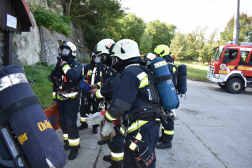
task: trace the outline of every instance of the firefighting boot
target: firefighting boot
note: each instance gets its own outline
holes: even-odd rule
[[[106,161],[110,162],[111,160],[111,155],[105,155],[103,158],[104,161]]]
[[[159,142],[163,142],[163,136],[161,136],[158,141]]]
[[[88,128],[88,124],[85,122],[83,122],[78,128],[78,130],[82,130]]]
[[[172,148],[172,145],[171,141],[164,141],[162,142],[156,146],[156,148],[161,149],[168,149]]]
[[[70,148],[68,143],[67,143],[63,146],[65,150],[66,151],[70,149]]]
[[[68,160],[73,160],[77,157],[78,151],[78,149],[71,149],[70,153],[68,157]]]
[[[94,134],[98,133],[98,129],[99,125],[93,125],[93,134]]]
[[[100,140],[96,143],[99,145],[103,145],[107,143],[106,140]]]

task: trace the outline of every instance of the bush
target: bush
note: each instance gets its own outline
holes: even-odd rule
[[[66,16],[60,16],[56,13],[51,13],[47,10],[43,8],[36,8],[34,11],[34,17],[38,26],[43,26],[51,30],[55,30],[55,31],[63,34],[68,37],[69,36],[71,35],[70,20],[70,18]]]

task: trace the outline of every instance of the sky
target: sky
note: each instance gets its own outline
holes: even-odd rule
[[[143,19],[147,23],[151,21],[158,20],[166,23],[173,24],[177,26],[177,30],[184,34],[190,33],[194,30],[199,26],[202,28],[207,27],[206,38],[218,28],[218,32],[223,31],[229,21],[234,15],[237,8],[237,0],[122,0],[121,3],[123,8],[127,7],[131,8],[125,12],[135,13],[136,16]],[[248,16],[252,16],[252,0],[240,0],[240,15],[242,12],[248,14]]]

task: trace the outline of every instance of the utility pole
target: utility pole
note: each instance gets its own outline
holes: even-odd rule
[[[233,36],[233,40],[235,45],[238,45],[239,41],[239,12],[240,0],[237,0],[237,7],[234,17],[234,25]]]

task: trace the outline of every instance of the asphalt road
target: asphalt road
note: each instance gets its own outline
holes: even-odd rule
[[[180,168],[184,167],[189,168],[207,167],[211,168],[216,167],[224,168],[226,167],[233,168],[242,167],[247,168],[252,167],[252,89],[247,89],[246,91],[239,94],[230,94],[225,90],[220,88],[217,84],[206,82],[200,82],[188,80],[188,90],[186,96],[180,98],[180,105],[176,112],[178,116],[178,120],[175,121],[175,131],[174,138],[172,142],[173,148],[164,150],[156,149],[157,160],[156,165],[157,168]],[[109,148],[105,145],[99,146],[96,142],[100,139],[98,134],[92,134],[92,129],[90,128],[80,131],[81,147],[79,151],[78,158],[73,161],[67,161],[65,168],[105,168],[110,166],[110,164],[102,160],[102,157],[110,153]],[[63,143],[62,133],[60,129],[56,131],[62,143]],[[70,153],[67,150],[67,155]]]

